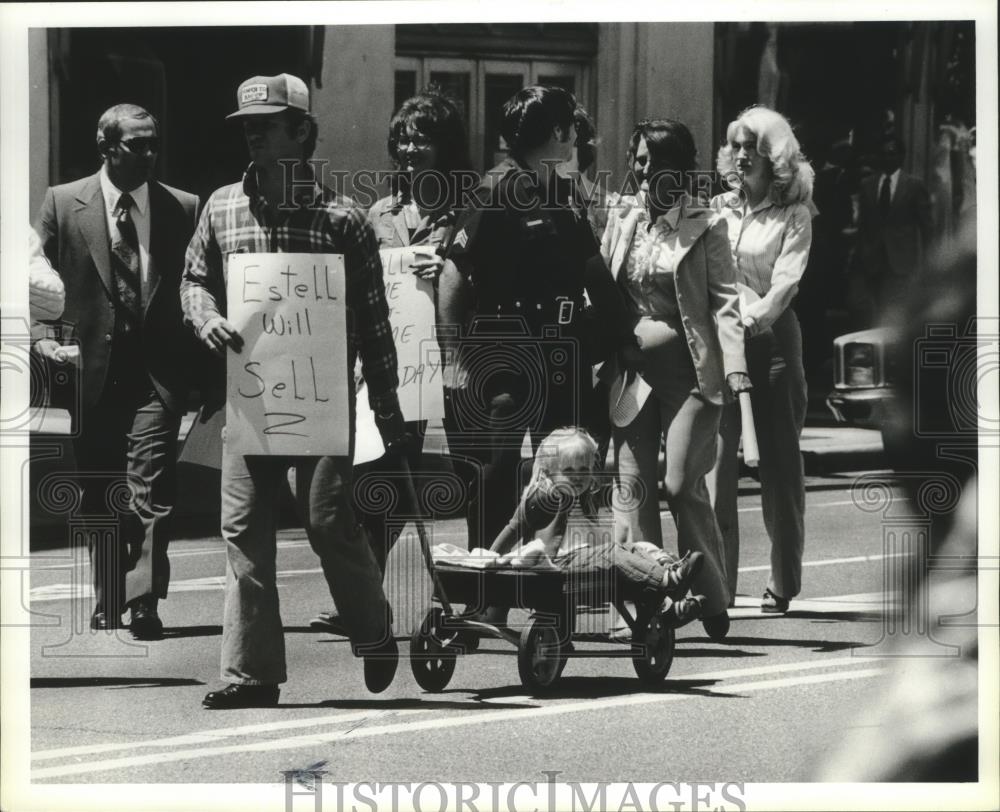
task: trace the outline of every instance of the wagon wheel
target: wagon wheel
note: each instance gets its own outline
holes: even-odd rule
[[[521,634],[518,649],[518,667],[520,678],[524,687],[534,692],[540,692],[552,686],[557,679],[565,663],[566,658],[561,649],[558,629],[552,625],[544,625],[535,617],[531,617]]]
[[[665,678],[672,664],[675,644],[675,631],[665,624],[660,614],[654,614],[649,620],[639,636],[639,640],[632,643],[632,659],[634,668],[639,678],[647,685],[657,685]]]
[[[443,612],[440,607],[433,607],[426,615],[419,628],[412,634],[410,642],[410,663],[413,676],[420,687],[431,692],[441,691],[447,686],[455,670],[457,657],[454,649],[445,647],[440,635]]]

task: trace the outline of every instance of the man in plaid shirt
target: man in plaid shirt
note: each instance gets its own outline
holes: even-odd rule
[[[228,347],[239,354],[244,341],[225,316],[226,262],[230,254],[246,252],[310,252],[343,254],[345,262],[348,347],[347,370],[353,370],[358,352],[378,427],[387,447],[400,442],[406,434],[397,399],[397,361],[389,323],[377,242],[365,215],[349,201],[316,182],[307,163],[316,143],[316,122],[309,112],[308,88],[299,78],[283,73],[275,77],[253,77],[242,84],[237,93],[239,109],[228,117],[242,121],[252,162],[240,183],[220,188],[209,198],[187,251],[180,294],[185,320],[208,347],[223,358]],[[312,548],[319,556],[328,585],[357,653],[365,657],[365,683],[373,693],[386,689],[394,677],[398,660],[379,568],[350,507],[352,457],[299,457],[247,456],[224,453],[222,476],[222,534],[227,543],[227,573],[221,671],[229,687],[206,695],[203,705],[209,708],[271,707],[278,702],[279,684],[287,680],[283,634],[276,583],[276,501],[290,465],[296,469],[296,502]],[[355,426],[353,378],[349,388],[351,451]]]

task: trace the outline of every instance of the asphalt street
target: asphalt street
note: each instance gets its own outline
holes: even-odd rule
[[[898,553],[882,541],[887,514],[869,505],[854,473],[808,478],[804,589],[786,617],[761,615],[758,602],[767,580],[769,547],[761,521],[759,487],[749,477],[741,480],[740,512],[743,534],[739,592],[728,641],[711,643],[697,622],[678,630],[673,664],[663,685],[651,690],[638,680],[628,657],[574,657],[553,692],[536,698],[520,684],[515,647],[501,640],[484,640],[478,653],[459,657],[453,678],[440,694],[423,691],[410,673],[406,638],[430,606],[431,588],[411,525],[393,552],[386,580],[403,657],[394,683],[384,694],[370,695],[363,685],[361,661],[352,657],[347,639],[310,630],[308,619],[332,604],[316,559],[300,530],[281,531],[278,554],[279,587],[290,677],[276,709],[208,712],[199,705],[205,692],[218,687],[225,556],[221,538],[191,538],[173,542],[171,596],[160,605],[166,628],[164,640],[139,645],[127,633],[94,633],[85,628],[91,607],[88,566],[65,548],[33,553],[30,579],[23,578],[24,604],[31,607],[31,780],[60,783],[281,782],[281,772],[324,762],[328,780],[439,781],[541,780],[541,770],[560,772],[559,780],[800,782],[812,780],[833,746],[863,721],[856,713],[884,675],[884,578]],[[465,544],[460,522],[450,519],[432,527],[434,540]],[[579,629],[605,630],[615,619],[604,609],[579,618]],[[627,644],[578,643],[579,654],[628,654]],[[664,511],[665,545],[675,544],[670,516]],[[526,621],[526,613],[513,612],[511,624]]]

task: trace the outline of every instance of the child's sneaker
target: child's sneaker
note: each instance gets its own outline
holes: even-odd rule
[[[704,608],[705,596],[701,595],[695,595],[675,600],[661,615],[668,627],[676,629],[681,627],[700,617]]]
[[[693,580],[697,577],[703,565],[704,557],[702,553],[695,551],[687,554],[679,560],[668,566],[664,581],[665,593],[672,599],[677,600],[687,593]]]

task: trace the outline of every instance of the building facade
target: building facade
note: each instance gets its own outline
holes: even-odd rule
[[[886,126],[896,129],[909,146],[907,170],[930,176],[940,123],[950,117],[974,126],[974,24],[958,22],[772,23],[459,23],[455,24],[33,29],[30,33],[31,210],[36,212],[46,186],[83,176],[98,167],[93,131],[100,112],[115,102],[130,101],[148,107],[162,122],[161,180],[203,195],[239,176],[247,161],[241,133],[223,117],[235,107],[235,87],[248,75],[293,72],[309,81],[320,131],[317,156],[346,171],[388,169],[385,139],[387,122],[401,100],[433,83],[457,100],[466,116],[474,168],[485,170],[504,154],[498,130],[500,105],[519,87],[533,83],[557,84],[572,90],[596,118],[599,137],[597,168],[611,172],[611,186],[622,182],[626,141],[636,120],[666,115],[686,122],[696,138],[701,168],[711,168],[727,122],[750,103],[768,103],[791,117],[809,155],[820,155],[834,142],[849,138],[859,145]]]

